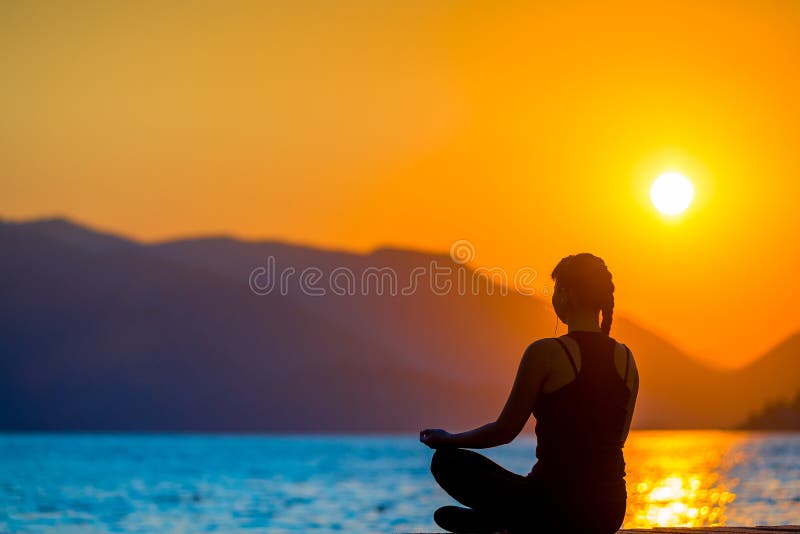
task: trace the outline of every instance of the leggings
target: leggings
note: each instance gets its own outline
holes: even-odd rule
[[[618,530],[624,519],[626,502],[617,498],[609,499],[608,495],[588,496],[557,494],[534,479],[511,472],[484,456],[471,450],[456,448],[442,448],[435,451],[431,464],[431,471],[438,484],[451,496],[463,505],[475,511],[482,525],[489,523],[497,526],[497,530],[506,529],[514,533],[535,533],[576,532],[596,534],[612,534]]]

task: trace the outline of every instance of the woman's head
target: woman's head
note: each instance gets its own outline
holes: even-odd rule
[[[564,257],[552,271],[551,276],[555,283],[552,302],[557,315],[561,321],[567,324],[581,316],[592,316],[596,322],[598,312],[602,311],[603,317],[600,327],[603,332],[608,335],[611,327],[614,303],[614,285],[612,281],[612,276],[602,259],[589,253],[581,253]]]

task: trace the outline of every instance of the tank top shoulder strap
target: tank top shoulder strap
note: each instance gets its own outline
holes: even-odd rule
[[[571,353],[565,343],[559,338],[554,338],[561,346],[565,352],[568,357],[573,369],[576,376],[578,375],[578,370]]]

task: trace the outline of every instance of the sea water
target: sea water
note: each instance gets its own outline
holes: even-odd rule
[[[429,470],[432,451],[418,441],[418,435],[204,435],[0,434],[0,532],[320,532],[383,532],[438,531],[431,514],[439,506],[456,503],[435,482]],[[632,431],[625,446],[628,504],[624,527],[785,524],[800,524],[800,434],[709,431]],[[511,445],[479,451],[509,470],[526,475],[535,461],[535,439],[521,435]]]

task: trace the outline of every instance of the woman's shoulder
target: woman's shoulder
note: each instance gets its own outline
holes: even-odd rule
[[[542,338],[529,343],[522,356],[521,362],[521,366],[529,370],[547,374],[552,370],[558,345],[556,338]]]
[[[551,363],[553,356],[560,350],[559,338],[553,337],[547,337],[535,340],[526,347],[523,357],[522,358],[544,360]]]
[[[527,346],[526,351],[535,352],[544,352],[549,351],[558,346],[559,342],[559,338],[553,337],[547,337],[534,340]]]
[[[619,349],[620,346],[623,350],[630,352],[632,355],[633,351],[633,350],[627,343],[623,342],[616,338],[609,336],[609,339],[611,339]]]

